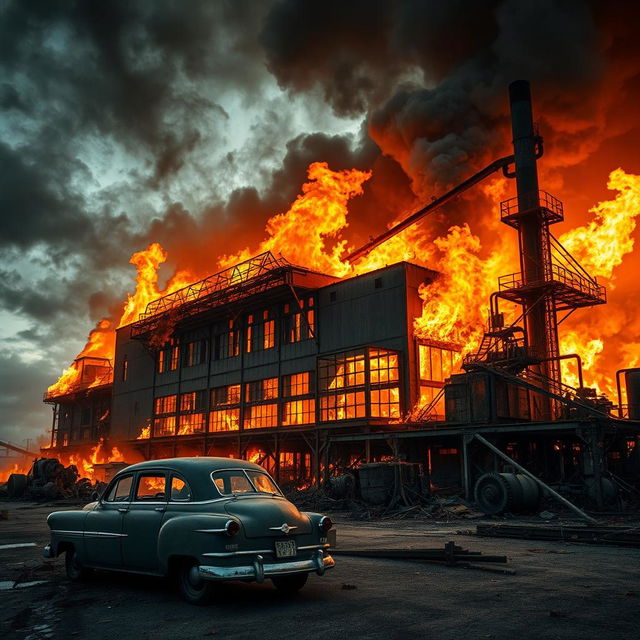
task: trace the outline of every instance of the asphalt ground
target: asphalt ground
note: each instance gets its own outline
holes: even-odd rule
[[[103,572],[82,584],[70,584],[65,577],[63,558],[51,561],[42,560],[41,549],[49,541],[45,516],[58,507],[0,502],[0,510],[8,509],[8,519],[0,519],[0,639],[137,639],[210,638],[320,638],[325,639],[450,638],[507,640],[522,639],[640,639],[640,549],[634,549],[547,542],[478,538],[456,532],[475,528],[473,522],[438,523],[429,521],[354,522],[336,515],[337,549],[442,547],[449,539],[465,548],[493,555],[507,555],[513,575],[413,562],[336,556],[337,566],[322,577],[312,575],[304,589],[295,597],[283,597],[268,581],[263,584],[226,583],[211,605],[198,607],[182,602],[170,580]],[[37,546],[3,549],[1,545],[32,544]]]

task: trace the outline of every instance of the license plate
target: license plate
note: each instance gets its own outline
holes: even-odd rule
[[[297,553],[296,544],[295,540],[286,540],[284,541],[275,541],[275,547],[276,557],[279,558],[294,557]]]

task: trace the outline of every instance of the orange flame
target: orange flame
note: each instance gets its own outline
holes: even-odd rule
[[[244,250],[233,256],[223,256],[220,261],[220,267],[228,267],[247,259],[253,255],[267,251],[280,252],[291,262],[318,271],[342,277],[350,271],[350,266],[339,258],[346,248],[346,240],[338,238],[347,225],[347,204],[350,199],[363,193],[363,183],[371,177],[371,173],[357,170],[332,171],[325,162],[314,162],[308,168],[308,182],[303,185],[302,191],[286,213],[278,214],[269,219],[266,226],[267,239],[262,242],[257,251]],[[332,248],[326,246],[326,239],[337,239]]]
[[[141,430],[138,436],[137,435],[137,439],[149,439],[151,436],[151,428],[150,426],[146,426],[141,429]]]
[[[416,337],[461,344],[463,352],[475,351],[483,334],[490,292],[495,290],[498,276],[512,271],[516,260],[516,244],[513,236],[505,232],[488,253],[468,224],[452,226],[446,235],[433,239],[421,225],[413,226],[378,247],[354,267],[341,258],[349,248],[342,234],[348,226],[348,201],[363,193],[363,186],[372,173],[358,170],[332,171],[325,162],[314,162],[308,168],[308,180],[288,211],[274,216],[266,224],[266,239],[253,251],[247,248],[234,255],[222,256],[218,263],[222,269],[263,251],[280,252],[294,264],[342,277],[348,277],[403,260],[408,260],[438,270],[441,275],[432,283],[421,287],[419,292],[423,302],[422,314],[413,321]],[[593,275],[613,280],[615,270],[632,250],[634,241],[632,236],[640,210],[640,178],[618,169],[611,173],[608,186],[620,193],[614,200],[602,202],[590,210],[595,216],[588,224],[566,233],[559,239]],[[150,301],[186,285],[194,279],[188,271],[178,271],[162,292],[158,287],[158,270],[168,254],[155,242],[145,250],[135,253],[130,260],[138,269],[135,294],[128,295],[118,327],[135,321]],[[577,351],[585,360],[585,371],[593,374],[602,388],[610,391],[610,380],[602,373],[596,374],[605,345],[577,330],[574,335],[563,327],[562,351]],[[80,355],[98,355],[112,359],[114,322],[103,320],[93,332]],[[73,364],[50,389],[59,392],[71,388],[78,376]],[[506,183],[503,179],[483,186],[485,194],[503,197]],[[186,422],[180,426],[180,433],[193,433],[196,427]],[[150,427],[144,427],[137,438],[144,439],[150,435]],[[566,380],[573,380],[568,364]]]
[[[614,269],[621,264],[624,256],[632,252],[634,245],[632,234],[636,227],[636,219],[640,214],[640,176],[626,173],[619,168],[610,173],[607,188],[619,192],[615,199],[599,203],[589,210],[594,214],[594,219],[585,226],[578,227],[562,235],[559,240],[581,263],[592,276],[613,279]]]

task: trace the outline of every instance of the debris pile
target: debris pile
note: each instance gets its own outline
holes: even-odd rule
[[[32,499],[45,499],[50,500],[64,498],[90,499],[93,493],[100,490],[104,483],[97,482],[93,484],[88,478],[81,478],[76,466],[72,464],[66,467],[56,458],[40,458],[35,460],[31,468],[27,474],[14,473],[9,476],[4,490],[9,498]]]
[[[381,519],[427,518],[444,521],[481,518],[483,514],[472,509],[470,505],[458,497],[434,497],[430,495],[429,484],[425,477],[419,473],[419,465],[402,462],[386,462],[362,465],[348,473],[329,478],[321,488],[311,487],[287,492],[287,497],[302,510],[325,512],[345,511],[350,513],[351,517],[358,520]]]

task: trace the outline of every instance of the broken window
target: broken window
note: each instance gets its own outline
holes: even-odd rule
[[[313,296],[305,299],[301,299],[291,304],[285,304],[283,309],[284,313],[283,322],[283,338],[285,343],[293,343],[308,339],[315,336],[315,321],[314,300]]]
[[[313,393],[312,382],[313,372],[302,372],[283,376],[283,397],[289,397],[298,396]]]
[[[215,336],[213,359],[219,360],[237,357],[240,353],[240,331],[236,328],[233,320],[229,320],[227,327],[224,331]]]
[[[239,384],[213,388],[211,394],[211,403],[212,409],[209,415],[209,431],[234,431],[239,429],[240,419],[240,412],[241,388]]]
[[[185,366],[190,367],[206,362],[207,346],[207,340],[202,339],[188,342],[185,347]]]
[[[278,398],[278,378],[270,378],[261,380],[250,382],[245,385],[245,400],[247,403],[264,401]]]
[[[459,370],[460,362],[460,353],[448,345],[439,343],[418,344],[418,364],[420,392],[420,406],[425,407],[432,405],[430,415],[436,418],[444,418],[445,412],[444,394],[439,395],[446,379]]]

